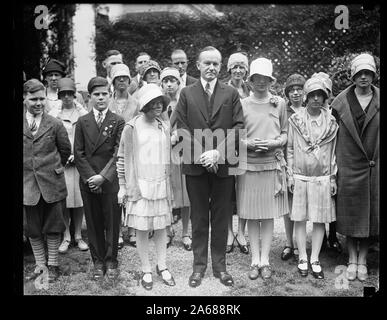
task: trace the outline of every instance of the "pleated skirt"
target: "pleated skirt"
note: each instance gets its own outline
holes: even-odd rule
[[[278,218],[288,213],[289,213],[287,191],[283,192],[275,193],[277,170],[267,170],[265,171],[246,171],[246,173],[237,176],[237,212],[240,218],[253,220]]]
[[[336,221],[335,199],[331,196],[330,185],[330,181],[329,179],[322,181],[305,181],[295,178],[295,183],[294,188],[292,210],[291,209],[290,219],[294,221],[308,221],[318,223],[330,223],[330,222]]]

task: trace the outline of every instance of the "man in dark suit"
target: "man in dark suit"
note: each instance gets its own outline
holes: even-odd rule
[[[95,77],[88,82],[88,89],[92,110],[87,114],[79,118],[75,131],[74,150],[75,163],[80,175],[80,188],[83,201],[91,255],[94,263],[94,270],[93,275],[94,279],[102,278],[106,272],[108,278],[115,278],[118,274],[118,263],[117,258],[119,229],[120,225],[121,213],[118,203],[117,195],[119,188],[116,170],[116,155],[118,150],[121,134],[125,123],[124,119],[108,110],[109,96],[108,88],[109,84],[105,78]]]
[[[186,176],[187,190],[191,205],[192,237],[192,244],[194,256],[193,271],[189,279],[189,286],[194,287],[199,286],[207,268],[208,252],[209,222],[211,225],[211,251],[213,274],[226,286],[233,285],[233,280],[226,270],[226,260],[227,222],[232,213],[232,207],[231,202],[234,183],[234,175],[229,173],[229,162],[226,154],[235,154],[235,142],[239,140],[239,129],[243,129],[243,115],[242,108],[237,90],[217,80],[221,65],[221,54],[215,47],[206,47],[199,53],[197,67],[201,75],[200,79],[193,84],[182,89],[176,109],[177,125],[184,144],[194,150],[193,159],[187,149],[183,148],[183,172]],[[204,140],[196,135],[197,131],[207,130],[207,136]],[[228,129],[234,129],[235,136],[232,138],[226,135]],[[215,139],[214,136],[223,134],[225,138]],[[187,161],[187,157],[192,159]],[[227,152],[223,151],[227,148]]]
[[[196,82],[198,80],[197,79],[193,77],[188,75],[186,72],[188,64],[188,61],[186,53],[182,50],[181,49],[177,49],[172,52],[171,57],[172,65],[179,70],[180,76],[182,81],[181,82],[180,86],[183,88],[192,84]]]
[[[59,275],[58,249],[61,241],[61,235],[65,229],[63,214],[67,192],[64,174],[64,167],[71,153],[71,144],[66,130],[61,121],[44,112],[46,97],[44,84],[35,79],[31,79],[24,83],[23,90],[25,110],[24,114],[23,141],[23,198],[25,225],[25,236],[29,238],[34,255],[36,264],[35,275],[46,266],[46,254],[44,236],[46,236],[48,253],[48,277],[49,282],[55,281]]]

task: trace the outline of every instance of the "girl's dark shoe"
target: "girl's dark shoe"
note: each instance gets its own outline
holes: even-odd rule
[[[238,239],[236,235],[235,239],[239,248],[241,253],[245,254],[249,254],[249,248],[247,244],[245,245],[240,244],[240,241],[239,243]]]
[[[152,274],[151,272],[143,272],[142,277],[141,284],[143,287],[145,289],[149,291],[150,290],[153,288],[153,281],[148,282],[144,280],[144,276],[145,274],[149,274],[153,275]]]
[[[324,274],[323,272],[319,261],[315,261],[311,263],[312,275],[317,279],[324,279]],[[315,271],[316,269],[320,271]],[[316,268],[313,267],[315,266]],[[318,268],[319,267],[321,268]]]
[[[293,248],[289,246],[285,246],[281,254],[281,259],[285,261],[289,259],[293,256]]]
[[[162,270],[159,270],[158,265],[156,265],[156,271],[159,276],[161,276],[164,283],[165,284],[169,286],[175,286],[176,284],[172,274],[170,279],[166,279],[162,277],[162,272],[167,271],[169,272],[170,271],[166,268]]]
[[[308,274],[308,265],[307,267],[308,262],[309,261],[305,260],[302,259],[298,261],[298,265],[297,267],[299,272],[301,276],[306,277]],[[299,265],[302,265],[305,264],[306,268],[300,268],[301,266]]]

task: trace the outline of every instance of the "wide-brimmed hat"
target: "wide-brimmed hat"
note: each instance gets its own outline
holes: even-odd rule
[[[264,58],[258,58],[254,60],[253,60],[250,65],[250,71],[248,79],[250,80],[251,76],[255,74],[263,75],[264,76],[269,77],[272,81],[276,81],[276,78],[272,76],[273,70],[273,68],[271,60]]]
[[[129,79],[129,84],[130,82],[130,71],[128,66],[122,63],[120,64],[113,65],[113,66],[110,73],[112,81],[113,84],[115,78],[121,76],[127,76]]]
[[[323,72],[313,73],[312,77],[319,77],[323,82],[327,89],[331,94],[332,90],[332,82],[328,74]]]
[[[292,86],[299,86],[303,88],[306,81],[306,79],[301,75],[296,73],[289,76],[286,81],[285,86],[284,93],[285,91],[285,96],[288,97],[289,93],[290,90]]]
[[[65,64],[55,59],[50,59],[43,69],[42,72],[43,76],[50,72],[57,72],[64,76],[66,75],[65,68],[66,70]]]
[[[76,89],[75,84],[73,80],[69,78],[60,78],[58,82],[58,93],[65,91],[71,91],[75,93],[76,91]]]
[[[306,81],[304,85],[304,91],[306,95],[306,96],[310,93],[314,91],[321,90],[325,93],[327,99],[329,96],[329,94],[325,85],[323,81],[320,77],[312,77]]]
[[[248,60],[247,56],[239,52],[237,53],[231,54],[228,60],[227,67],[227,71],[229,72],[235,65],[239,65],[243,66],[246,70],[247,72],[249,69],[248,64]]]
[[[160,75],[161,73],[161,69],[159,65],[156,61],[152,60],[150,60],[146,62],[140,67],[139,72],[140,75],[142,80],[144,80],[144,77],[148,70],[152,69],[156,69],[159,73]]]
[[[167,67],[163,69],[160,75],[160,81],[163,81],[164,78],[170,76],[175,77],[181,84],[181,79],[180,75],[179,70],[173,67]]]
[[[352,60],[351,65],[351,79],[353,80],[354,77],[359,71],[364,70],[368,70],[372,71],[376,76],[376,64],[374,59],[372,55],[365,53],[357,56]]]
[[[162,90],[158,85],[151,83],[149,84],[144,84],[138,92],[139,99],[139,108],[141,112],[147,104],[156,98],[161,97],[162,97],[163,103],[163,110],[161,111],[165,111],[170,101],[168,97],[163,94]]]

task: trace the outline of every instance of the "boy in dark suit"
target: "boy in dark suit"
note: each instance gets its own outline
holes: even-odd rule
[[[35,270],[36,274],[46,266],[46,253],[44,239],[44,234],[47,240],[48,256],[48,277],[49,282],[55,281],[59,275],[58,249],[61,239],[61,235],[65,229],[63,211],[67,194],[64,173],[64,167],[71,153],[71,146],[67,132],[61,121],[45,113],[44,109],[46,100],[45,87],[41,82],[35,79],[31,79],[24,83],[23,92],[25,110],[24,114],[23,141],[23,202],[25,213],[25,235],[29,238],[33,251],[37,268]]]
[[[93,279],[101,279],[106,272],[108,278],[115,278],[118,274],[118,263],[117,259],[118,241],[121,213],[118,203],[117,195],[119,188],[116,170],[116,157],[121,135],[125,122],[123,118],[113,113],[107,109],[110,97],[108,89],[110,83],[103,77],[93,77],[88,84],[89,99],[92,109],[88,114],[79,118],[75,132],[74,151],[75,163],[80,175],[80,188],[84,206],[90,250],[94,264]]]

